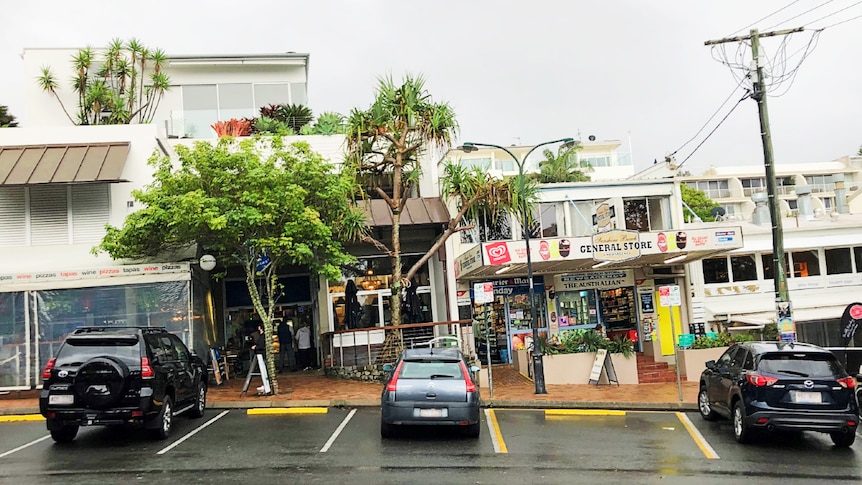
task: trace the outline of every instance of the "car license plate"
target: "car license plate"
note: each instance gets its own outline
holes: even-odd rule
[[[421,408],[423,409],[419,409],[419,416],[421,417],[436,418],[443,417],[444,413],[443,414],[443,409],[425,408]]]
[[[822,397],[820,392],[793,391],[792,392],[792,398],[793,402],[798,403],[814,404],[822,402]]]
[[[65,395],[59,394],[61,395],[49,395],[49,404],[54,405],[70,405],[74,403],[74,395]]]

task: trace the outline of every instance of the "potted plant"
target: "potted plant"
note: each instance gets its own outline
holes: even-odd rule
[[[697,382],[701,374],[706,367],[705,363],[710,360],[717,360],[732,344],[737,342],[754,340],[754,337],[748,334],[740,334],[732,335],[728,332],[721,332],[714,335],[696,337],[691,347],[692,348],[678,349],[678,358],[680,369],[680,374],[685,376],[686,380]]]
[[[544,355],[544,372],[546,384],[587,384],[596,354],[599,349],[606,349],[610,354],[619,384],[638,384],[636,359],[631,358],[635,353],[632,341],[625,337],[619,336],[612,340],[606,338],[594,330],[571,330],[562,332],[559,336],[549,340],[541,338],[540,342]]]

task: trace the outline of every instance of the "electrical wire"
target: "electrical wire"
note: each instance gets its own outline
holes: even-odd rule
[[[800,0],[794,0],[794,1],[775,11],[766,16],[759,19],[744,27],[739,29],[732,33],[724,37],[730,37],[755,25],[758,23],[771,17],[782,11],[798,2]]]
[[[694,135],[688,140],[683,143],[680,147],[675,150],[668,156],[672,157],[692,141],[700,135],[700,134],[719,112],[727,103],[739,89],[742,83],[739,83],[731,92],[728,96],[723,102]]]
[[[862,4],[862,0],[860,0],[855,3],[834,12],[830,14],[826,15],[808,23],[808,24],[812,24],[820,21],[837,14],[844,11],[857,5]]]
[[[737,102],[730,110],[709,133],[677,167],[677,169],[681,168],[697,151],[715,132],[728,118],[743,101],[751,96],[751,91],[747,91],[747,93],[741,98]]]
[[[862,15],[860,15],[841,21],[837,22],[821,28],[818,30],[824,30],[828,28],[834,27],[841,24],[854,20],[861,18],[862,18]]]
[[[776,24],[765,29],[764,30],[768,31],[782,24],[790,21],[800,17],[810,12],[820,8],[830,3],[835,0],[828,0],[824,2],[801,13],[796,15]]]

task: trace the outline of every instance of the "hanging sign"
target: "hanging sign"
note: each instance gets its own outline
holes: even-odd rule
[[[483,283],[474,283],[474,301],[478,304],[493,303],[494,299],[493,283],[485,282]]]

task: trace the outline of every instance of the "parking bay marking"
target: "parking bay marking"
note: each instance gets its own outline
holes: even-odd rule
[[[211,424],[220,419],[231,411],[225,410],[205,423],[190,432],[178,440],[168,446],[157,452],[157,455],[162,455],[166,453],[186,440],[190,438],[197,433]]]
[[[22,450],[38,443],[46,440],[50,438],[50,434],[45,436],[13,449],[6,452],[0,454],[0,458],[3,458],[12,454],[18,451]]]
[[[490,409],[485,409],[486,419],[490,433],[495,452],[498,453],[507,454],[508,452],[505,442],[502,436],[494,410]]]
[[[715,451],[709,444],[700,432],[683,412],[675,412],[677,416],[691,436],[697,445],[708,459],[720,459],[720,458]]]
[[[347,424],[352,418],[355,414],[357,410],[353,408],[350,412],[336,429],[324,445],[319,452],[324,453],[328,451],[331,446],[340,434]]]

